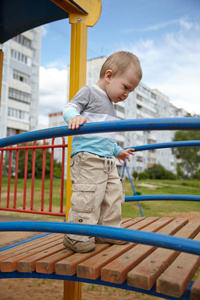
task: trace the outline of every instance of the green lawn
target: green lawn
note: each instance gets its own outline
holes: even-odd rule
[[[196,180],[175,180],[144,180],[140,181],[134,181],[134,185],[137,192],[143,195],[153,195],[172,194],[195,195],[200,195],[200,182]],[[200,217],[200,202],[176,201],[144,201],[140,203],[145,217],[154,216],[170,216],[170,213],[199,212]],[[141,216],[140,211],[136,202],[123,203],[122,210],[122,216],[134,218],[135,217]],[[52,198],[53,206],[53,210],[59,212],[60,200],[60,192],[61,184],[60,179],[54,178],[53,181],[53,193]],[[41,197],[42,183],[41,179],[35,179],[34,188],[34,209],[40,209],[41,203]],[[23,204],[23,196],[24,179],[18,179],[17,198],[17,207],[22,208]],[[2,187],[1,206],[6,206],[7,196],[7,178],[3,178]],[[45,209],[48,209],[50,190],[50,179],[45,179],[45,191],[44,195],[45,203]],[[26,192],[27,203],[26,208],[30,209],[31,191],[31,186],[32,182],[29,178],[27,181],[27,194]],[[126,196],[131,196],[134,194],[129,180],[125,180],[125,192]],[[12,208],[14,195],[14,179],[12,177],[10,191],[10,202]],[[65,207],[66,189],[64,186],[64,205]],[[41,215],[36,215],[37,220],[43,218]],[[34,215],[30,214],[26,217],[31,217]],[[4,214],[3,210],[0,214]],[[24,216],[23,212],[22,214],[17,214]],[[15,217],[16,213],[14,213]]]
[[[196,180],[187,181],[179,180],[143,180],[141,181],[134,181],[134,185],[137,192],[143,195],[153,195],[172,194],[195,195],[200,195],[200,182]],[[200,217],[200,202],[176,201],[144,201],[140,203],[145,217],[154,216],[170,216],[170,213],[190,212],[199,212]],[[141,216],[139,208],[136,202],[128,202],[123,204],[122,209],[122,217],[136,217]],[[133,191],[129,180],[125,180],[125,190],[126,196],[133,196]]]

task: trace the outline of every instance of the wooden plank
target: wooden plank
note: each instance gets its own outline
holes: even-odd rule
[[[155,246],[141,245],[136,245],[135,247],[123,254],[101,269],[101,278],[102,280],[119,284],[123,283],[126,279],[128,271],[132,269],[136,265],[143,259],[153,251],[155,250]],[[156,232],[163,233],[163,226],[166,234],[171,234],[178,230],[182,225],[183,227],[186,221],[187,223],[187,219],[180,219],[183,221],[177,222],[170,218],[165,218],[165,217],[143,229],[148,232]]]
[[[59,244],[62,244],[63,238],[61,239],[60,237],[60,239],[53,241],[50,242],[50,243],[39,246],[35,248],[33,248],[17,255],[6,259],[1,262],[1,272],[11,272],[17,269],[17,263],[18,261],[23,259],[32,255],[41,252],[39,251],[43,251],[52,247]]]
[[[181,297],[184,292],[188,286],[190,282],[196,271],[200,265],[200,256],[194,255],[187,253],[181,253],[174,261],[165,271],[158,279],[156,283],[156,288],[157,292],[166,294],[167,295],[175,297]],[[199,241],[200,241],[200,233],[193,239]],[[199,295],[199,300],[200,298],[200,293]]]
[[[133,225],[128,227],[128,229],[139,230],[143,229],[144,228],[154,222],[158,220],[160,218],[156,217],[149,217],[142,220],[142,221],[137,224],[133,224]]]
[[[77,270],[77,265],[95,255],[109,247],[111,246],[108,244],[97,244],[95,250],[91,252],[87,253],[76,253],[62,260],[57,262],[55,265],[55,273],[61,275],[67,275],[71,276],[75,274]]]
[[[36,262],[50,255],[62,250],[67,249],[63,246],[62,242],[61,244],[57,245],[39,252],[27,257],[17,261],[17,271],[20,272],[30,272],[35,271],[36,267]]]
[[[121,255],[132,248],[137,244],[134,243],[128,243],[130,244],[122,245],[114,245],[95,256],[94,256],[86,261],[78,265],[77,270],[77,276],[82,278],[95,279],[99,277],[101,272],[101,268],[103,267],[114,259]],[[157,222],[154,221],[158,220],[159,223],[159,221],[157,217],[150,217],[128,228],[129,229],[138,229],[143,228],[148,225],[151,226],[152,223],[156,224]],[[159,225],[160,227],[160,222]]]
[[[74,255],[60,261],[55,265],[55,270],[56,274],[63,275],[67,275],[71,276],[75,274],[77,271],[77,265],[102,251],[110,247],[110,244],[97,244],[96,246],[96,250],[90,253],[75,253]],[[123,219],[122,222],[121,227],[124,228],[135,225],[135,223],[138,229],[138,224],[146,218],[143,217],[139,217],[134,219],[129,218]],[[145,224],[140,225],[141,227],[145,226],[146,222],[145,223]]]
[[[67,257],[75,253],[72,250],[68,249],[65,248],[65,249],[49,256],[42,259],[36,262],[36,272],[41,273],[51,274],[52,273],[55,271],[55,263],[61,260],[62,260]]]
[[[62,235],[60,234],[51,234],[46,236],[45,236],[29,242],[10,248],[1,252],[0,253],[0,261],[5,260],[6,258],[14,256],[34,248],[40,246],[47,244],[55,240],[59,239]]]
[[[121,223],[123,224],[124,223],[132,220],[132,218],[130,218],[126,217],[128,218],[123,218]]]
[[[180,253],[177,251],[162,248],[158,248],[138,265],[132,270],[128,273],[127,277],[128,281],[128,285],[149,290],[150,290],[155,283],[157,279],[160,275],[172,262]],[[196,221],[191,221],[175,234],[174,236],[188,238],[192,238],[199,232],[200,226],[200,220],[194,220]]]
[[[127,221],[122,223],[120,227],[123,228],[127,228],[135,224],[140,222],[146,218],[143,217],[137,217],[139,218],[131,219],[127,220]]]
[[[104,265],[114,259],[119,255],[123,254],[126,251],[133,247],[133,246],[134,245],[131,243],[124,245],[113,245],[111,246],[107,249],[87,260],[77,266],[77,276],[81,278],[93,279],[97,279],[100,275],[101,269]]]
[[[192,286],[191,291],[190,300],[199,300],[200,298],[200,273],[199,275]]]

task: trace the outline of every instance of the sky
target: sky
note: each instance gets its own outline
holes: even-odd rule
[[[102,10],[100,18],[94,27],[88,27],[88,41],[87,58],[92,59],[101,56],[108,56],[117,51],[122,50],[129,51],[137,55],[140,60],[143,71],[143,75],[142,82],[152,89],[157,89],[164,94],[169,97],[171,103],[180,108],[184,109],[192,114],[200,114],[200,0],[102,0]],[[71,26],[68,19],[54,22],[47,24],[42,27],[42,42],[41,55],[40,78],[39,123],[44,126],[48,126],[48,117],[49,113],[61,112],[67,100],[67,67],[70,61],[70,50]]]

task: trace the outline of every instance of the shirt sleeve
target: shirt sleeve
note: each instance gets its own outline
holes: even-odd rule
[[[116,142],[115,142],[113,154],[116,158],[117,157],[119,153],[122,149],[120,146],[118,146]]]
[[[66,123],[68,124],[72,118],[76,116],[80,116],[82,112],[85,108],[89,101],[89,90],[87,86],[86,86],[82,88],[81,88],[72,100],[68,103],[66,105],[63,112],[63,117]]]

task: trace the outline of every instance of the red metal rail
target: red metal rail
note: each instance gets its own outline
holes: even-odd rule
[[[40,214],[47,215],[60,216],[64,217],[65,213],[63,212],[64,184],[64,176],[65,154],[65,149],[69,146],[65,143],[65,139],[66,138],[62,137],[62,144],[55,144],[55,138],[53,138],[47,146],[45,139],[41,144],[36,144],[36,141],[34,141],[33,145],[21,145],[13,146],[5,148],[0,148],[0,210]],[[55,180],[60,180],[60,205],[59,212],[53,211],[53,186],[54,176],[53,172],[54,166],[54,160],[55,148],[61,148],[61,178]],[[34,198],[35,188],[35,176],[36,154],[37,149],[43,149],[42,162],[42,171],[41,178],[42,176],[41,193],[41,198],[40,209],[35,209],[34,206],[35,196]],[[18,187],[18,176],[19,156],[21,150],[25,150],[24,170],[23,189],[23,205],[18,204],[19,196],[17,195]],[[50,175],[49,193],[48,202],[48,209],[45,210],[45,187],[46,179],[45,175],[46,161],[46,153],[50,150],[51,152]],[[7,197],[6,201],[2,201],[2,189],[3,171],[4,161],[5,157],[8,157],[7,168]],[[28,165],[28,158],[30,154],[31,150],[32,162],[31,185],[31,189],[27,191]],[[13,202],[11,199],[11,188],[13,188]],[[11,179],[14,175],[14,187],[11,183]],[[14,166],[14,174],[11,172]],[[29,195],[30,201],[26,200]],[[27,195],[28,191],[31,194]]]

